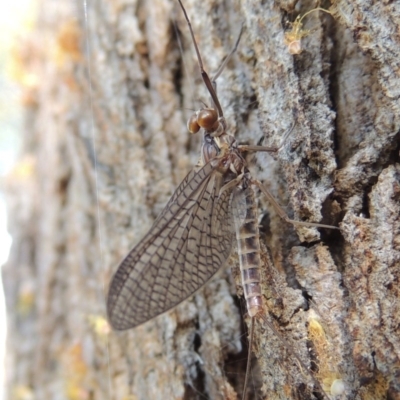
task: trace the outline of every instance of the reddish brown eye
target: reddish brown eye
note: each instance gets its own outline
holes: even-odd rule
[[[200,129],[200,127],[197,121],[197,114],[193,114],[189,119],[187,123],[187,127],[189,132],[193,134],[197,133]]]
[[[218,116],[217,112],[213,109],[204,109],[199,111],[197,119],[197,123],[203,128],[207,130],[211,130],[214,126],[218,120]]]

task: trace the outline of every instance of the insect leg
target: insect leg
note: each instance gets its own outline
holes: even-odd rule
[[[277,146],[268,146],[246,145],[239,145],[238,147],[240,151],[245,152],[251,151],[258,152],[278,152],[284,145],[287,139],[292,132],[295,126],[297,121],[295,119],[295,121],[290,128],[286,132],[281,140],[281,143]]]
[[[300,221],[297,221],[289,218],[287,214],[283,208],[279,204],[265,186],[258,180],[252,179],[251,183],[257,186],[263,193],[274,208],[280,217],[287,222],[293,225],[298,226],[319,227],[331,229],[340,229],[334,226],[316,223]]]

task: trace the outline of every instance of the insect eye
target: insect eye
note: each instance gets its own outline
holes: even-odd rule
[[[189,119],[187,123],[187,127],[189,132],[193,134],[197,133],[200,129],[200,126],[198,122],[197,121],[197,114],[193,114]]]
[[[198,125],[206,130],[211,130],[216,127],[215,126],[217,122],[218,118],[218,116],[217,112],[213,109],[203,109],[201,110],[200,110],[197,117],[197,121]]]

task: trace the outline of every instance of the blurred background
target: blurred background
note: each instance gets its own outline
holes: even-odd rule
[[[2,185],[14,167],[20,147],[23,118],[23,92],[21,86],[28,86],[34,84],[34,77],[24,74],[18,55],[19,42],[32,30],[36,17],[36,5],[34,0],[0,0],[0,123],[0,181]],[[2,281],[0,276],[0,398],[5,399],[5,386],[4,382],[5,374],[5,352],[6,324],[4,294]],[[8,258],[11,242],[11,238],[7,230],[7,217],[3,189],[0,185],[0,266],[4,264]]]

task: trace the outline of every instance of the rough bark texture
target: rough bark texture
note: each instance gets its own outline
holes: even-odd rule
[[[242,395],[247,341],[241,319],[245,311],[235,292],[240,292],[237,258],[234,253],[225,268],[204,289],[172,311],[127,333],[110,332],[105,321],[105,300],[107,284],[119,260],[143,236],[186,173],[197,161],[200,138],[188,136],[184,123],[192,111],[209,101],[199,75],[193,47],[177,2],[171,0],[133,1],[88,0],[86,22],[83,2],[41,0],[38,29],[20,45],[20,56],[27,72],[37,77],[37,85],[26,89],[27,118],[24,150],[19,164],[8,180],[9,227],[14,239],[10,259],[4,272],[9,318],[7,385],[10,399],[237,399]],[[261,194],[259,204],[264,266],[263,277],[268,317],[311,371],[301,371],[292,354],[262,322],[257,322],[254,349],[259,362],[254,362],[247,398],[290,399],[322,398],[309,376],[314,375],[331,399],[400,399],[400,181],[399,148],[400,110],[400,4],[392,1],[337,1],[332,6],[333,16],[315,13],[305,20],[305,28],[313,31],[302,40],[303,53],[292,56],[284,43],[284,33],[298,14],[313,9],[313,1],[190,0],[185,1],[207,70],[213,73],[231,49],[243,22],[245,30],[238,52],[218,80],[218,91],[229,126],[241,143],[276,145],[286,130],[296,121],[296,126],[278,155],[259,154],[248,158],[253,175],[264,183],[294,219],[340,225],[340,232],[293,227],[282,222]],[[182,55],[173,24],[177,19],[183,51]],[[344,383],[345,390],[335,393],[334,383]]]

